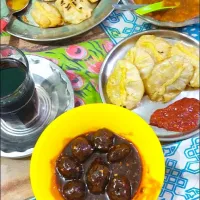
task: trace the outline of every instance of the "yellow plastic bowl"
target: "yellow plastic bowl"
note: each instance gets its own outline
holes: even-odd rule
[[[156,135],[151,128],[142,118],[128,110],[120,107],[108,104],[91,104],[89,105],[83,106],[70,110],[59,117],[47,127],[40,137],[36,145],[32,156],[30,173],[32,188],[35,196],[37,200],[63,200],[57,189],[55,182],[55,176],[54,172],[55,168],[55,161],[68,142],[73,138],[84,133],[102,128],[106,128],[127,139],[133,143],[139,151],[142,161],[143,169],[142,180],[137,193],[133,199],[136,200],[157,200],[163,184],[165,171],[165,166],[164,157],[160,143]]]

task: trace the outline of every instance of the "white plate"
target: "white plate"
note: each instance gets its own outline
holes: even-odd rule
[[[159,37],[163,37],[171,43],[182,40],[186,45],[192,45],[199,48],[199,42],[194,39],[184,34],[178,32],[167,30],[154,30],[152,31],[146,31],[132,36],[124,40],[115,47],[109,54],[106,58],[103,64],[100,72],[99,81],[99,87],[101,98],[104,103],[111,103],[107,96],[105,87],[106,87],[107,80],[116,64],[118,60],[123,58],[128,50],[133,46],[142,35],[151,34]],[[153,102],[147,97],[149,96],[144,96],[139,106],[135,109],[133,111],[142,117],[148,124],[151,116],[155,110],[166,107],[176,101],[185,97],[199,99],[199,92],[198,88],[193,90],[185,90],[173,100],[167,103]],[[152,126],[152,127],[161,141],[167,142],[185,139],[193,136],[199,133],[199,130],[198,130],[185,134],[177,132],[168,131],[164,129]]]

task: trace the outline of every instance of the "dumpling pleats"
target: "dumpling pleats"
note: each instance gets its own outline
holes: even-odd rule
[[[168,102],[177,96],[180,92],[184,90],[189,83],[192,77],[194,72],[194,68],[188,60],[182,56],[172,56],[172,57],[166,60],[155,66],[153,70],[152,71],[151,76],[147,79],[146,86],[146,91],[151,100],[156,101]]]
[[[138,70],[135,65],[134,65],[130,62],[126,60],[118,60],[117,64],[109,78],[106,87],[106,89],[108,97],[111,102],[112,103],[116,105],[125,107],[129,109],[132,109],[136,107],[141,100],[144,94],[144,86]]]

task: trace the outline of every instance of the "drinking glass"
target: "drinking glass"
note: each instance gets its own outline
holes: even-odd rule
[[[38,98],[37,93],[33,79],[29,71],[29,64],[27,59],[23,52],[16,48],[11,46],[5,45],[0,45],[0,105],[0,117],[7,123],[14,128],[21,125],[26,127],[30,127],[38,118]]]

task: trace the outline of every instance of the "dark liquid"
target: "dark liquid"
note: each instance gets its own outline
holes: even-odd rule
[[[3,119],[7,121],[11,119],[18,119],[25,125],[33,119],[37,115],[38,101],[37,92],[36,92],[34,83],[27,71],[27,69],[23,63],[17,60],[10,58],[1,59],[0,68],[0,78],[1,88],[0,92],[1,102],[0,112]]]
[[[9,68],[5,69],[2,69],[0,70],[1,74],[0,85],[1,83],[1,90],[0,97],[3,97],[8,95],[14,92],[21,84],[24,80],[26,76],[26,75],[23,70],[24,69],[18,68]]]
[[[85,183],[86,181],[86,174],[92,162],[98,157],[102,158],[104,162],[108,164],[111,172],[111,178],[115,174],[128,177],[129,180],[131,185],[132,191],[132,196],[131,200],[132,199],[136,193],[139,187],[141,181],[142,173],[142,164],[139,153],[138,152],[134,145],[127,140],[122,138],[117,135],[115,135],[115,140],[114,145],[125,143],[125,144],[129,144],[131,148],[131,151],[127,157],[120,162],[113,163],[109,163],[107,160],[107,153],[99,153],[98,151],[94,151],[92,155],[83,163],[84,173],[82,174],[81,181],[82,179]],[[87,189],[87,193],[84,199],[85,200],[110,200],[106,192],[102,194],[97,195],[93,194]],[[59,173],[56,169],[57,184],[60,191],[62,195],[62,193],[64,185],[69,181],[65,180]],[[61,154],[65,155],[69,155],[72,156],[71,147],[71,141],[65,148]],[[86,136],[87,139],[90,140],[90,134],[84,134],[83,137]]]

